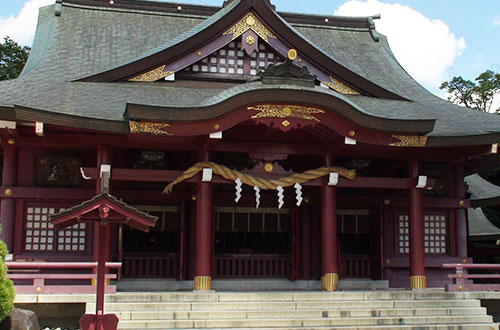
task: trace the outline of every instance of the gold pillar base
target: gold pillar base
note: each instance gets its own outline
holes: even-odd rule
[[[194,279],[194,290],[197,291],[204,291],[211,290],[212,286],[211,285],[212,280],[211,276],[195,276]]]
[[[426,287],[426,277],[422,275],[418,275],[420,276],[410,276],[410,288],[413,289],[425,289]]]
[[[322,290],[327,291],[335,291],[338,281],[338,274],[336,273],[325,273],[321,278],[321,282]]]
[[[98,279],[95,278],[91,279],[91,284],[92,286],[96,286],[97,284],[97,280]],[[110,284],[110,279],[108,278],[109,279],[105,279],[105,285],[109,286]]]

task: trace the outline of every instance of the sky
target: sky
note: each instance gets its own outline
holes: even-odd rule
[[[423,86],[435,94],[444,97],[445,93],[438,88],[442,82],[457,76],[472,80],[487,69],[500,73],[500,0],[311,0],[307,1],[289,0],[271,0],[279,11],[326,15],[361,16],[381,14],[381,19],[375,21],[376,29],[387,36],[393,53],[406,71]],[[36,25],[38,7],[53,4],[56,0],[0,0],[0,38],[7,36],[24,45],[31,45]],[[221,6],[224,0],[184,0],[179,3],[211,5]]]

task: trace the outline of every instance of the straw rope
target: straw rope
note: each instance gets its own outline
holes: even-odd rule
[[[261,189],[268,190],[266,189],[276,190],[278,186],[285,187],[290,187],[297,183],[301,184],[327,175],[331,172],[335,172],[344,177],[350,180],[354,180],[356,173],[355,169],[350,170],[339,167],[328,167],[326,166],[315,169],[308,170],[302,173],[297,173],[290,176],[277,179],[266,179],[246,174],[212,162],[198,162],[183,172],[177,179],[166,186],[162,193],[167,194],[171,193],[175,185],[194,176],[205,168],[211,168],[215,174],[219,175],[228,180],[234,181],[238,178],[245,184],[251,186],[256,186]]]

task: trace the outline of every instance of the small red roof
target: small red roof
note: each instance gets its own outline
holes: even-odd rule
[[[56,229],[61,229],[82,222],[98,221],[104,219],[111,223],[116,223],[125,224],[136,229],[147,232],[150,227],[154,227],[156,223],[157,217],[150,215],[135,208],[119,200],[115,197],[106,193],[103,193],[72,207],[50,216],[50,221]]]

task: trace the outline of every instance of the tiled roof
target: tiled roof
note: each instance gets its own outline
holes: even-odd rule
[[[17,79],[0,82],[0,106],[8,107],[19,106],[43,110],[49,112],[114,121],[123,121],[127,103],[131,103],[169,107],[202,106],[249,89],[269,88],[259,83],[249,83],[234,87],[217,87],[192,88],[173,83],[81,82],[77,80],[125,65],[170,47],[195,34],[219,20],[241,1],[235,0],[211,16],[162,11],[151,11],[152,5],[144,10],[87,6],[83,5],[84,0],[63,3],[61,16],[55,16],[55,6],[48,6],[40,9],[39,21],[31,55],[21,76]],[[485,135],[500,132],[500,117],[463,108],[442,100],[425,90],[404,71],[390,50],[385,36],[380,36],[380,41],[375,41],[369,28],[328,26],[300,23],[285,23],[295,32],[332,60],[379,86],[408,100],[393,100],[358,95],[342,96],[362,111],[378,117],[409,120],[436,119],[434,130],[428,136],[439,137]],[[317,93],[329,93],[338,98],[338,93],[316,88]]]

